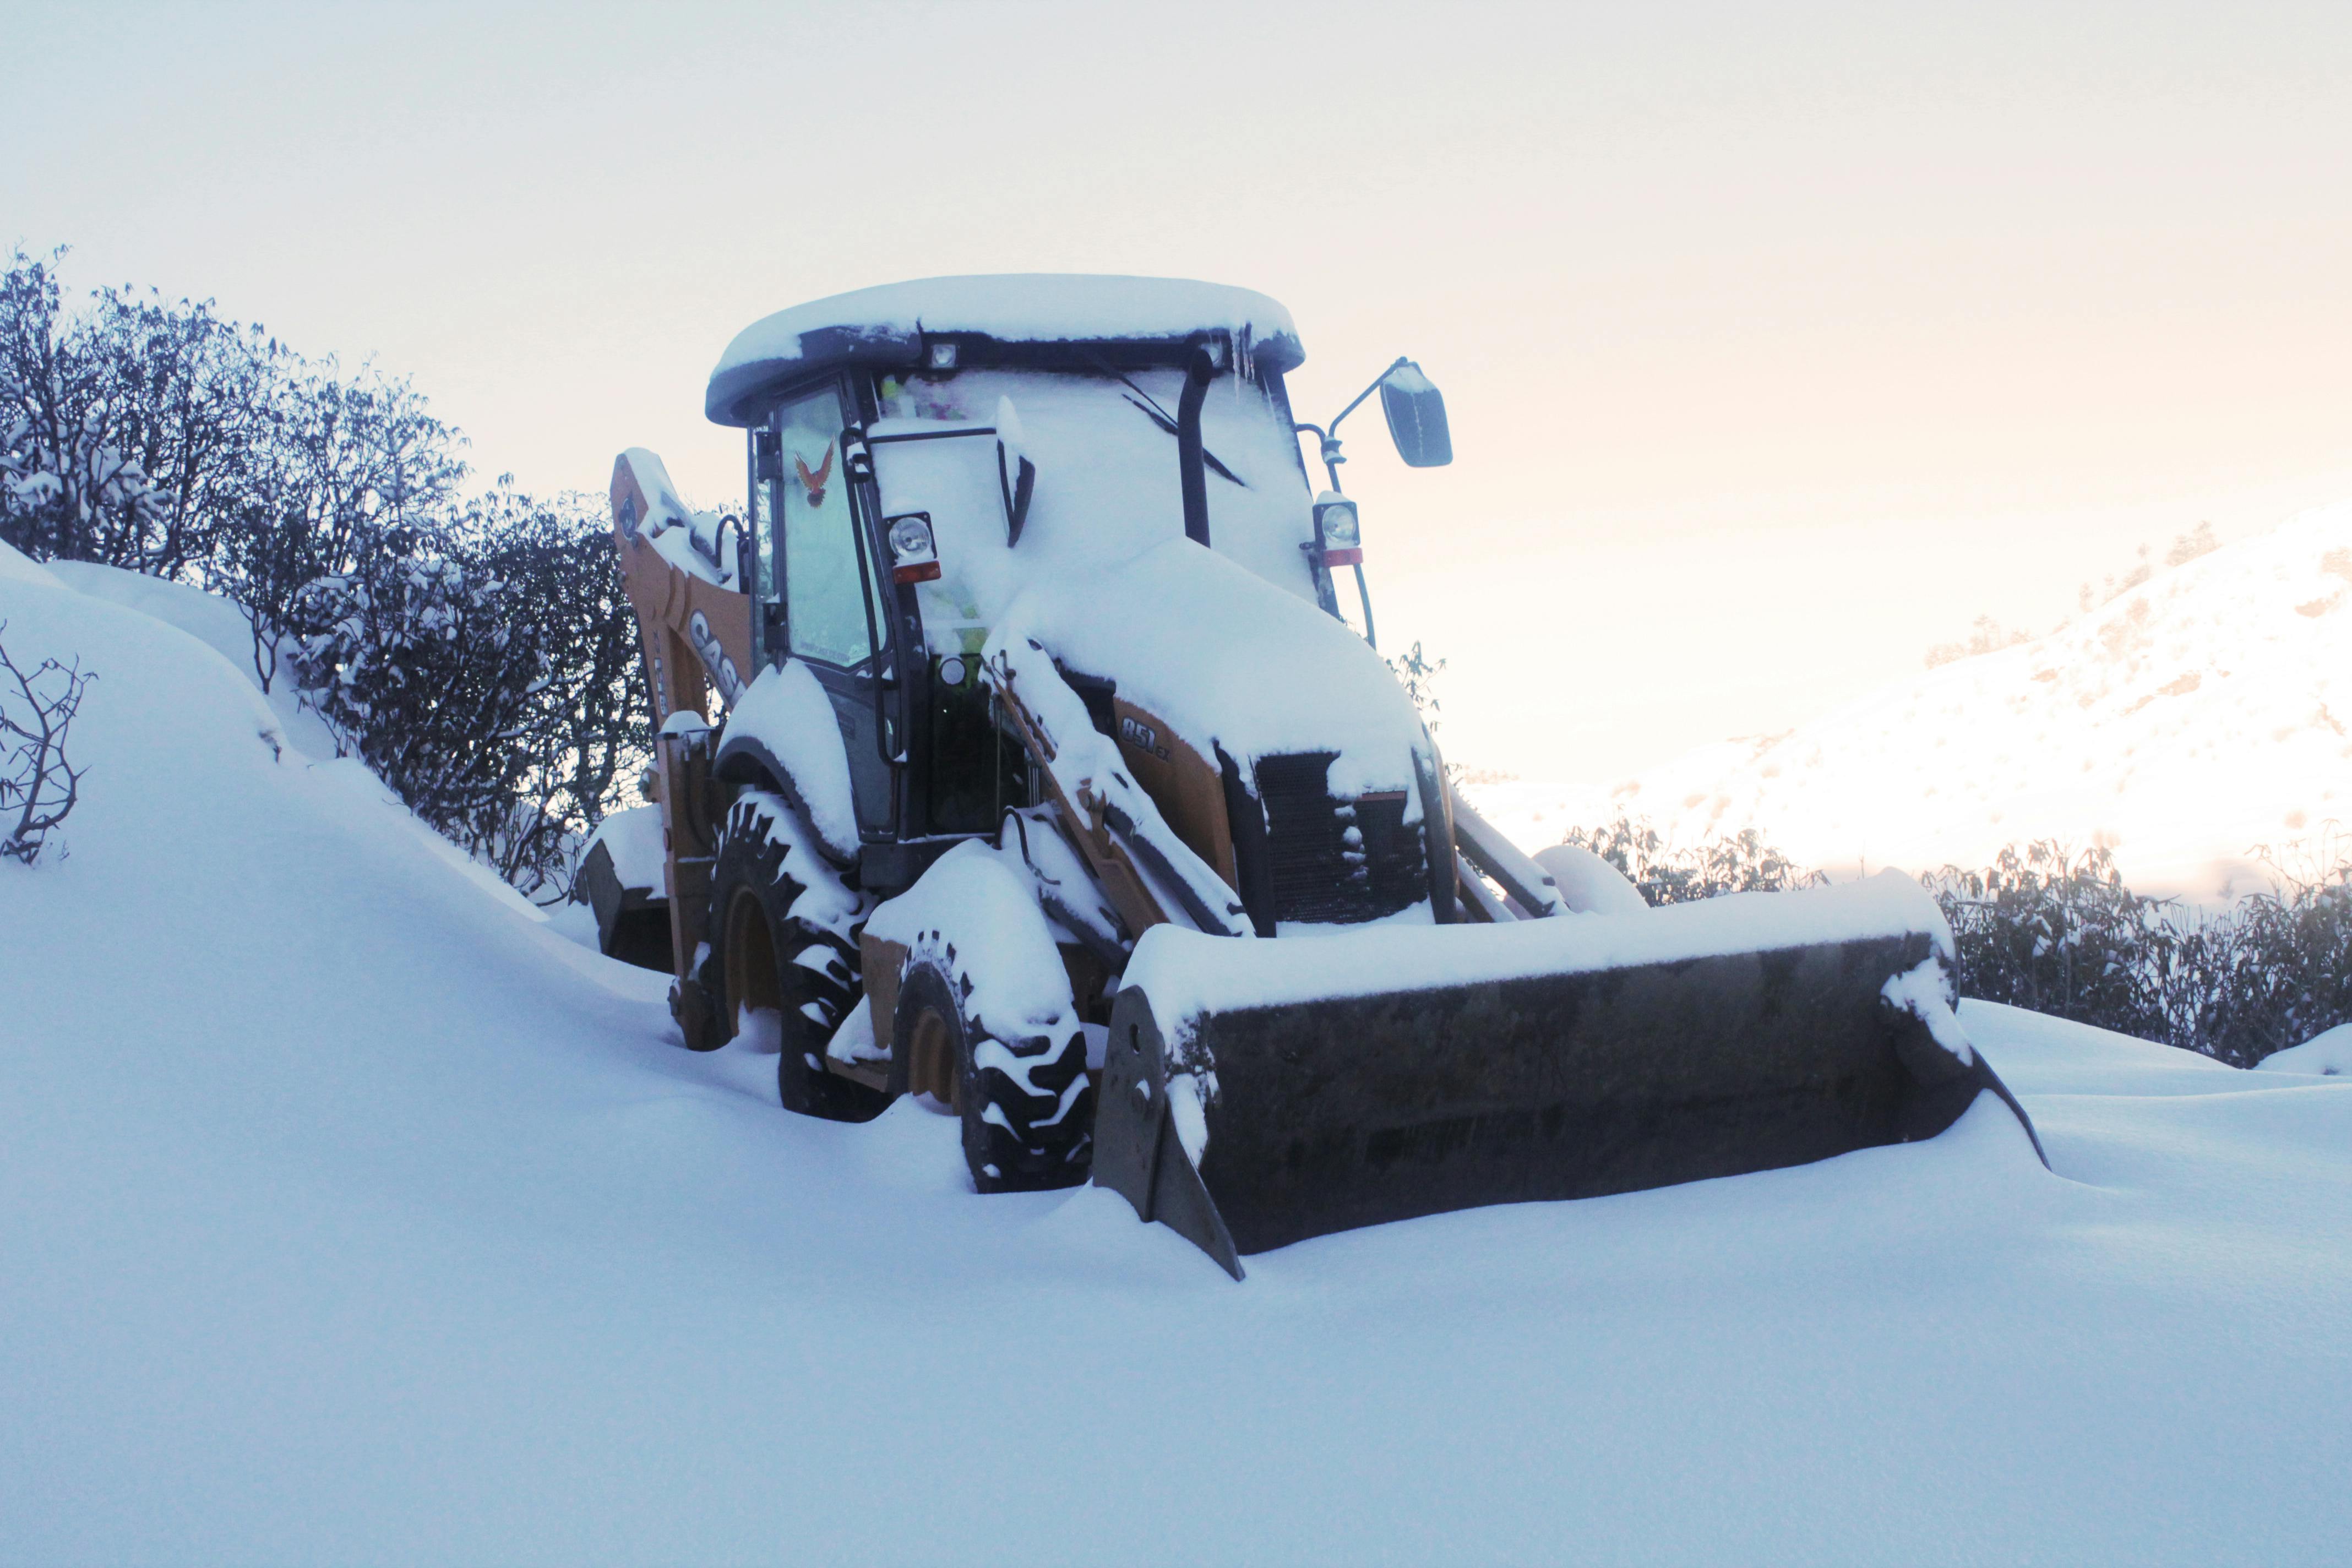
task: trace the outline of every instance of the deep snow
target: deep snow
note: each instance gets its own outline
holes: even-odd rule
[[[262,741],[271,715],[238,670],[174,628],[0,563],[0,616],[18,653],[80,655],[102,675],[75,733],[91,767],[66,860],[0,874],[0,1558],[80,1561],[2325,1562],[2351,1536],[2352,1081],[2232,1070],[2181,1052],[1973,1003],[1961,1020],[2034,1115],[2055,1172],[2042,1171],[2005,1110],[1982,1105],[1945,1138],[1784,1172],[1596,1201],[1480,1210],[1326,1237],[1254,1258],[1244,1285],[1100,1191],[982,1199],[968,1191],[954,1121],[905,1103],[864,1128],[795,1120],[776,1109],[772,1056],[679,1049],[657,976],[605,963],[485,889],[352,775]]]

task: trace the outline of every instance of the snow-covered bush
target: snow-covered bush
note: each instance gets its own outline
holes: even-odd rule
[[[2167,974],[2167,1010],[2172,1021],[2171,1042],[2247,1067],[2352,1018],[2352,866],[2337,858],[2344,846],[2331,836],[2319,839],[2317,858],[2331,868],[2298,873],[2267,854],[2273,874],[2272,889],[2240,900],[2225,914],[2193,921],[2183,935],[2180,956]]]
[[[363,526],[352,538],[349,570],[306,584],[288,612],[299,638],[292,670],[306,700],[415,813],[534,898],[566,897],[585,836],[622,797],[648,749],[645,697],[635,673],[635,630],[607,538],[584,500],[544,506],[502,487],[469,507],[454,524],[436,528]]]
[[[469,507],[464,527],[473,556],[502,580],[512,613],[528,620],[544,663],[518,743],[529,758],[512,811],[496,833],[473,847],[509,880],[541,901],[567,895],[588,836],[607,813],[629,803],[632,782],[650,755],[649,711],[635,616],[623,588],[600,497],[573,493],[551,502],[538,502],[502,485]]]
[[[210,560],[222,524],[249,490],[271,452],[271,390],[286,353],[259,330],[223,321],[209,305],[117,289],[97,290],[85,310],[67,311],[52,258],[37,261],[17,252],[0,279],[0,537],[35,557],[90,561],[167,577],[189,575]]]
[[[2324,838],[2313,858],[2332,868],[2294,875],[2271,857],[2274,886],[2222,911],[2200,911],[2129,890],[2103,848],[2074,855],[2049,841],[2003,850],[1994,867],[1973,872],[1952,868],[1923,879],[1942,906],[1958,939],[1962,994],[2040,1011],[2201,1052],[2234,1065],[2248,1066],[2352,1017],[2352,867],[2336,857],[2343,846]]]
[[[1669,845],[1650,821],[1622,816],[1601,828],[1570,830],[1562,841],[1589,850],[1609,862],[1632,881],[1652,906],[1689,901],[1734,892],[1778,890],[1817,884],[1826,879],[1819,873],[1800,868],[1751,827],[1692,847]]]
[[[1943,909],[1959,945],[1962,994],[2155,1039],[2168,1033],[2161,985],[2175,935],[2165,901],[2135,894],[2124,886],[2108,850],[2097,847],[2075,856],[2053,841],[2003,848],[1993,867],[1973,871],[1952,867],[1925,880]]]
[[[47,837],[75,808],[83,774],[68,758],[69,730],[93,674],[47,658],[26,669],[0,640],[0,857],[30,866],[46,848]]]
[[[252,630],[255,670],[267,690],[275,679],[280,644],[299,630],[297,602],[313,581],[359,572],[362,554],[395,538],[426,535],[452,526],[467,469],[457,455],[465,437],[430,414],[425,401],[406,382],[380,376],[368,367],[348,379],[329,361],[317,364],[290,362],[271,389],[270,436],[264,458],[252,466],[245,489],[222,523],[209,572],[210,584],[243,607]]]
[[[250,626],[254,676],[268,691],[292,657],[308,700],[425,818],[536,898],[562,894],[587,832],[624,796],[648,747],[635,626],[621,588],[599,498],[533,501],[504,481],[468,501],[464,441],[404,380],[305,359],[259,330],[221,321],[208,305],[105,288],[70,310],[51,257],[36,260],[17,252],[0,279],[0,537],[35,557],[84,560],[200,584],[239,605]]]
[[[291,661],[306,701],[327,721],[348,752],[359,756],[424,820],[469,847],[504,819],[530,763],[522,734],[547,662],[533,627],[518,614],[508,584],[484,563],[464,560],[446,549],[447,540],[405,529],[368,530],[356,548],[352,570],[310,583],[297,596],[292,614],[308,630]]]

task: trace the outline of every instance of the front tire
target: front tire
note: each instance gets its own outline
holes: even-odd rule
[[[999,1039],[966,1006],[972,989],[970,980],[956,973],[951,950],[914,959],[902,975],[894,1029],[896,1053],[908,1065],[909,1087],[953,1105],[961,1121],[964,1152],[976,1190],[982,1193],[1052,1190],[1083,1184],[1090,1171],[1094,1100],[1083,1029],[1074,1027],[1065,1040],[1046,1035],[1011,1040]]]
[[[863,900],[817,853],[813,836],[780,795],[747,790],[735,800],[721,828],[713,869],[709,951],[698,977],[720,1015],[709,1026],[721,1040],[731,1037],[743,1010],[772,1009],[780,1018],[779,1096],[785,1110],[823,1119],[854,1122],[872,1120],[889,1105],[893,1096],[826,1071],[823,1053],[849,1009],[864,1005],[856,934],[864,916]]]

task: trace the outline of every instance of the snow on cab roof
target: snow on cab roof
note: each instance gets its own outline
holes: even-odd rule
[[[1192,280],[1108,275],[1007,274],[919,279],[862,289],[793,307],[759,321],[735,336],[712,371],[706,397],[706,415],[716,423],[742,426],[759,417],[754,403],[779,383],[822,370],[854,364],[904,365],[923,363],[926,338],[986,340],[1007,344],[1091,343],[1174,346],[1202,331],[1228,333],[1238,348],[1267,370],[1286,371],[1303,361],[1303,348],[1289,313],[1279,302],[1252,290]]]

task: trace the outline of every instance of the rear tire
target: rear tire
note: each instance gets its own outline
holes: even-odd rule
[[[1081,1184],[1090,1173],[1095,1090],[1088,1078],[1084,1029],[1075,1027],[1066,1040],[1045,1036],[1008,1042],[991,1036],[984,1022],[967,1014],[971,983],[955,973],[951,948],[943,954],[918,956],[901,976],[893,1046],[899,1060],[908,1063],[909,1089],[950,1100],[960,1116],[964,1152],[976,1190],[982,1193],[1050,1190]]]
[[[813,841],[782,797],[761,791],[745,791],[733,804],[721,828],[713,869],[709,952],[698,974],[705,993],[717,1005],[710,1028],[722,1039],[731,1037],[742,1009],[772,1008],[780,1016],[779,1095],[785,1110],[826,1120],[865,1122],[882,1113],[893,1096],[826,1071],[823,1056],[835,1031],[852,1007],[865,1005],[854,933],[809,918],[811,910],[834,918],[856,904],[838,874],[806,847]]]

